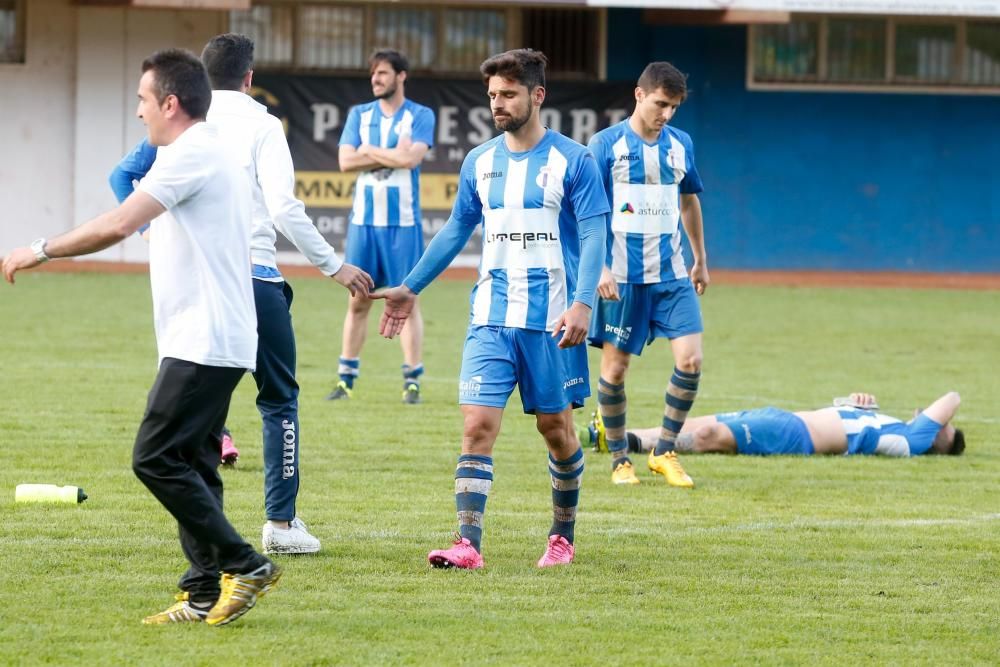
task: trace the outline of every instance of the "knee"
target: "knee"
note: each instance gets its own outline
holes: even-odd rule
[[[677,368],[683,372],[688,373],[695,373],[700,372],[702,364],[702,355],[700,351],[696,352],[691,352],[680,356],[676,361]]]
[[[484,418],[477,415],[466,415],[464,421],[464,429],[463,433],[465,442],[479,446],[490,443],[493,433],[493,427],[490,420]]]
[[[602,365],[602,371],[601,375],[604,380],[613,384],[623,384],[629,367],[629,359],[627,358],[612,360]]]
[[[570,439],[572,429],[565,424],[561,414],[554,415],[540,415],[536,420],[536,429],[547,443],[554,445],[562,445]]]
[[[693,432],[695,451],[699,452],[734,453],[736,448],[728,446],[728,429],[722,424],[717,423],[698,427]]]
[[[368,299],[355,296],[351,296],[349,300],[348,310],[350,315],[357,317],[366,317],[371,307],[372,302]]]

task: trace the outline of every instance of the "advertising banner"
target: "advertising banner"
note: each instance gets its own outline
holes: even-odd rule
[[[337,158],[339,138],[351,106],[373,99],[368,78],[338,78],[323,76],[255,73],[253,96],[283,121],[296,170],[296,192],[321,233],[342,253],[357,174],[339,172]],[[407,97],[430,108],[435,114],[435,144],[422,163],[420,184],[424,234],[427,241],[446,223],[454,200],[462,160],[471,149],[496,135],[484,85],[480,80],[427,79],[413,78],[406,85]],[[593,133],[625,118],[634,105],[634,83],[577,82],[550,82],[540,116],[544,125],[586,145]],[[478,232],[454,264],[473,267],[478,261],[480,242]],[[293,250],[290,244],[279,235],[279,250]],[[282,259],[295,263],[296,257],[284,254]]]

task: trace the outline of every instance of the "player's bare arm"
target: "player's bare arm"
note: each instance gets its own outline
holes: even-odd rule
[[[339,146],[338,153],[338,164],[341,172],[349,172],[368,171],[374,169],[381,168],[383,165],[359,150],[365,146],[357,147],[346,144]]]
[[[339,270],[331,276],[335,281],[350,291],[351,295],[366,298],[374,288],[374,281],[368,273],[358,267],[351,264],[344,263]]]
[[[580,344],[585,340],[588,330],[592,308],[580,302],[574,302],[562,315],[555,325],[552,335],[554,339],[563,336],[559,339],[558,348],[565,349]]]
[[[612,272],[608,266],[603,266],[600,279],[598,283],[597,291],[599,296],[605,300],[618,301],[620,297],[617,282]]]
[[[50,259],[79,256],[94,253],[119,243],[166,210],[158,201],[144,192],[136,191],[119,206],[65,233],[50,240],[45,244],[44,253]],[[15,281],[14,275],[17,271],[32,268],[42,263],[45,259],[39,259],[31,248],[24,247],[15,249],[3,261],[2,268],[5,279],[12,285]]]
[[[923,410],[923,413],[940,425],[948,423],[953,419],[959,408],[961,401],[960,396],[957,392],[951,391],[942,396],[933,402],[930,406]]]
[[[702,212],[699,197],[695,194],[681,194],[681,220],[688,237],[693,259],[690,275],[692,282],[697,294],[702,295],[710,283],[710,278],[707,266],[707,256],[704,239]]]
[[[363,155],[379,163],[382,167],[412,169],[418,167],[429,149],[428,144],[421,142],[412,142],[408,135],[400,138],[396,148],[382,148],[366,144],[359,149]]]
[[[404,285],[371,293],[370,299],[385,299],[385,307],[379,323],[379,332],[383,337],[391,339],[401,332],[406,321],[413,309],[417,299],[417,294]]]

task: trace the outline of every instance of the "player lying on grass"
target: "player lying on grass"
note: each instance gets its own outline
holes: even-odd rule
[[[863,393],[851,394],[846,404],[806,411],[791,412],[772,407],[692,418],[687,421],[677,442],[677,450],[686,453],[713,453],[767,455],[785,454],[790,455],[876,455],[904,457],[928,454],[961,455],[965,448],[964,432],[950,424],[960,406],[960,395],[949,391],[925,409],[914,411],[914,418],[907,422],[879,413],[875,396]],[[627,433],[630,450],[638,452],[650,451],[656,444],[661,430],[657,427]],[[604,427],[596,415],[594,421],[580,440],[606,452]]]

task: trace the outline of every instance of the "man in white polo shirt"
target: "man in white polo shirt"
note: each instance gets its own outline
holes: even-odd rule
[[[204,122],[211,99],[211,89],[202,62],[188,51],[172,49],[155,53],[143,62],[137,114],[146,124],[151,145],[160,147],[156,162],[137,190],[117,208],[51,240],[39,239],[26,248],[15,249],[2,262],[5,280],[13,284],[16,271],[31,268],[49,259],[93,253],[120,242],[151,221],[150,236],[150,272],[159,368],[133,450],[133,471],[178,522],[181,545],[190,566],[179,582],[178,602],[162,612],[143,619],[148,624],[204,621],[212,625],[222,625],[241,617],[278,581],[282,569],[254,550],[229,523],[222,510],[223,486],[217,471],[221,433],[232,393],[245,371],[254,369],[257,341],[253,291],[250,276],[249,186],[241,166],[230,159],[215,127]]]

